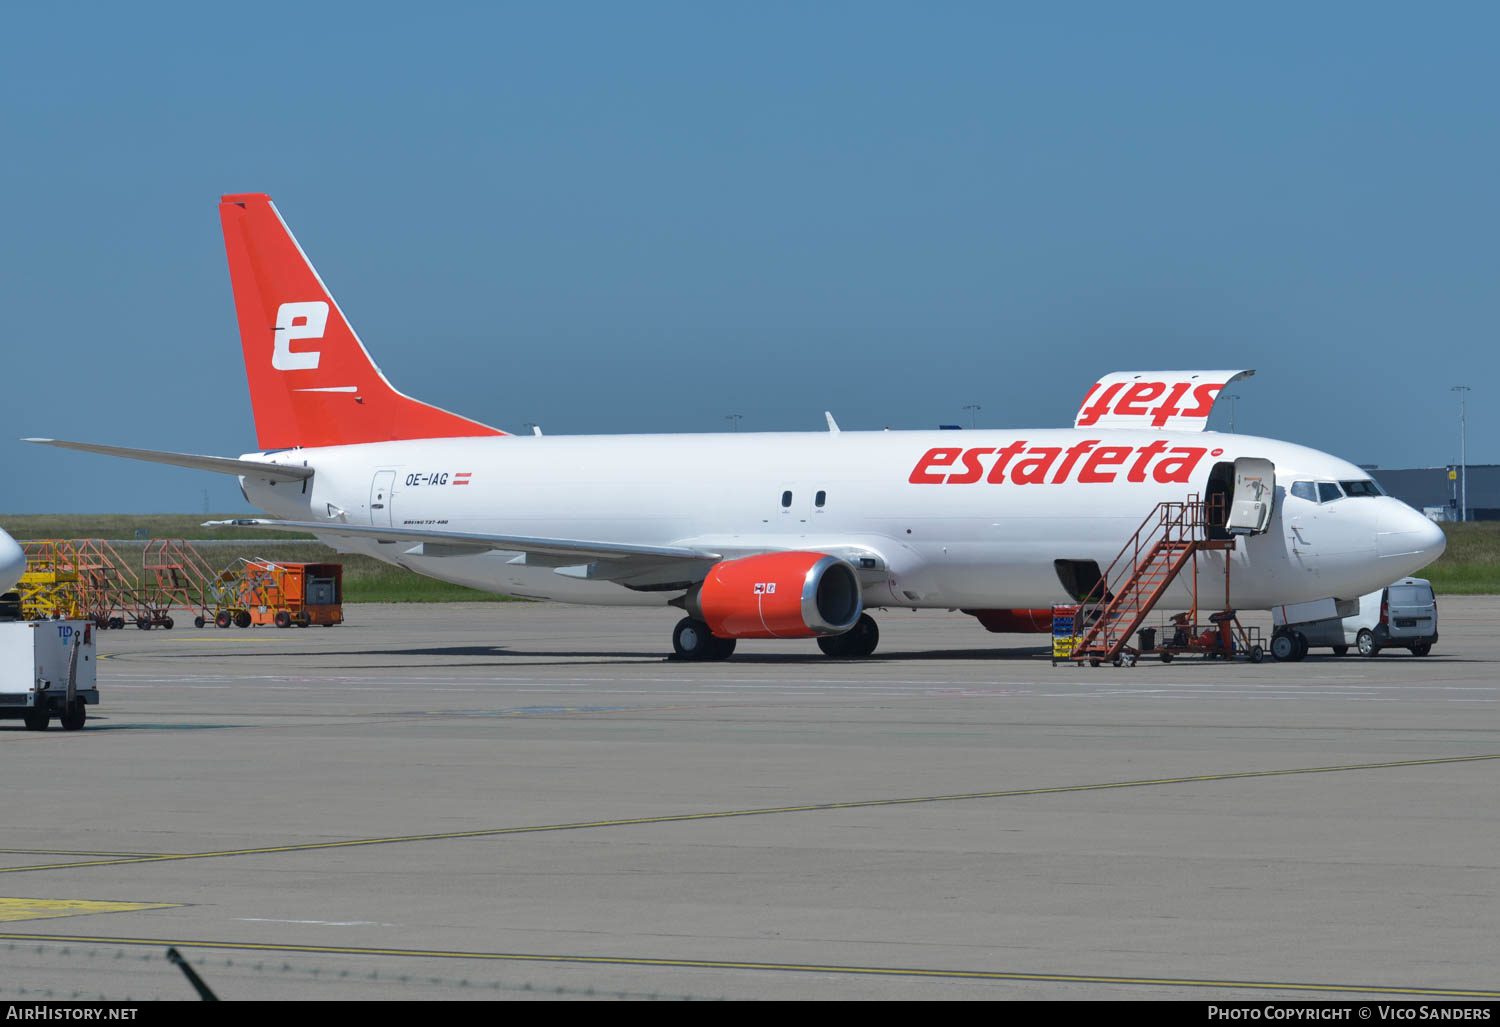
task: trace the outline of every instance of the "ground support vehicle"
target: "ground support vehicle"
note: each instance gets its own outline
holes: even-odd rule
[[[35,620],[50,618],[76,618],[88,615],[88,605],[80,585],[77,569],[78,555],[74,543],[64,540],[27,541],[21,545],[27,557],[27,567],[17,586],[20,616]]]
[[[1124,546],[1113,563],[1098,578],[1076,606],[1053,608],[1053,662],[1063,659],[1096,667],[1107,661],[1116,666],[1134,666],[1141,655],[1156,653],[1164,663],[1187,653],[1226,658],[1241,655],[1260,663],[1266,651],[1259,629],[1241,626],[1232,607],[1229,552],[1235,549],[1237,537],[1263,530],[1269,508],[1259,489],[1245,511],[1253,519],[1243,526],[1236,523],[1237,512],[1227,512],[1223,492],[1204,500],[1193,494],[1184,502],[1161,502]],[[1145,620],[1178,577],[1185,577],[1191,608],[1172,617],[1173,633],[1162,646],[1157,644],[1157,629],[1145,627]],[[1200,560],[1205,555],[1220,563],[1224,584],[1224,607],[1208,616],[1209,627],[1198,625]],[[1235,473],[1243,477],[1265,475],[1261,461],[1240,460]],[[1133,634],[1139,644],[1129,644]]]
[[[337,563],[282,563],[261,559],[244,560],[221,574],[214,622],[219,627],[249,627],[253,624],[274,624],[277,628],[306,627],[317,624],[329,627],[342,623],[342,565]]]
[[[174,606],[193,613],[195,626],[201,628],[214,616],[217,576],[197,550],[184,539],[153,539],[145,547],[142,559],[143,577],[148,582],[149,616],[139,627],[146,628],[157,626],[170,628],[174,625],[170,613]]]
[[[46,730],[53,716],[58,716],[65,730],[79,730],[86,722],[86,705],[98,705],[96,648],[94,638],[95,624],[90,620],[25,620],[0,623],[0,719],[23,719],[29,731]]]
[[[142,589],[140,578],[133,567],[104,539],[81,539],[59,544],[70,546],[73,553],[73,563],[84,612],[101,629],[120,629],[131,623],[148,628],[151,615],[150,598]]]
[[[1336,656],[1346,655],[1352,647],[1362,656],[1374,657],[1387,648],[1406,648],[1415,656],[1427,656],[1438,639],[1436,599],[1428,580],[1407,576],[1383,588],[1352,600],[1325,600],[1273,608],[1273,654],[1279,659],[1301,659],[1311,647],[1330,647]],[[1277,654],[1277,649],[1294,650],[1288,657]]]
[[[1181,613],[1174,616],[1167,625],[1159,629],[1144,629],[1140,634],[1140,653],[1157,655],[1163,663],[1169,663],[1178,656],[1199,655],[1210,659],[1244,657],[1255,663],[1262,662],[1268,649],[1261,629],[1256,626],[1246,627],[1240,623],[1234,610],[1226,609],[1209,614],[1207,625],[1197,623],[1191,613]]]

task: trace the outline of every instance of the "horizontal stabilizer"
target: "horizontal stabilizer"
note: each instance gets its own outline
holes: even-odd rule
[[[1089,391],[1075,418],[1074,428],[1127,429],[1150,429],[1172,431],[1204,431],[1218,395],[1230,383],[1254,375],[1254,370],[1172,370],[1166,371],[1118,372],[1100,378]]]
[[[311,467],[214,456],[159,451],[41,438],[25,438],[20,441],[104,455],[164,464],[273,481],[302,481],[313,477],[314,471]]]
[[[461,548],[474,552],[489,550],[576,557],[582,562],[590,560],[623,560],[643,557],[660,560],[718,561],[721,554],[693,548],[669,546],[648,546],[606,542],[487,534],[412,528],[400,528],[327,522],[284,521],[266,519],[244,525],[275,530],[292,530],[312,532],[320,536],[368,541],[432,545],[434,550],[425,555],[444,555],[443,547]]]

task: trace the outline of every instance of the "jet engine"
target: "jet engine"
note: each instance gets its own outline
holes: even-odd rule
[[[855,569],[839,557],[813,552],[778,552],[727,560],[713,566],[702,583],[681,602],[690,613],[707,624],[714,636],[721,638],[798,638],[840,634],[852,628],[862,613],[861,589]]]

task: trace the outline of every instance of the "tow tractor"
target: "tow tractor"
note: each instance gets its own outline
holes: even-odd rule
[[[65,730],[81,730],[86,720],[86,705],[98,705],[95,623],[91,620],[23,620],[0,623],[0,719],[23,719],[28,730],[45,731],[54,715],[58,716]]]

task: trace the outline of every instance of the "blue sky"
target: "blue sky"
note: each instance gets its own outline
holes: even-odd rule
[[[1439,465],[1458,458],[1457,384],[1469,384],[1469,462],[1500,462],[1495,406],[1500,157],[1496,125],[1498,8],[1492,4],[884,3],[837,3],[47,5],[8,8],[1,78],[5,215],[0,257],[11,402],[6,439],[34,434],[235,456],[255,446],[215,203],[222,192],[269,192],[389,378],[405,392],[506,429],[534,421],[553,434],[726,430],[733,411],[745,430],[820,430],[828,408],[846,429],[968,423],[962,404],[979,402],[979,427],[1066,427],[1090,383],[1109,370],[1253,366],[1258,375],[1238,385],[1238,428],[1389,466]],[[202,511],[245,509],[232,479],[0,442],[1,511]]]

